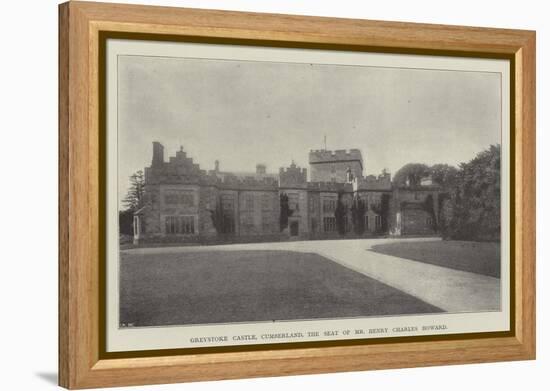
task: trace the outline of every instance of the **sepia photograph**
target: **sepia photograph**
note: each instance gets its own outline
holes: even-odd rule
[[[40,126],[34,128],[55,144],[57,175],[32,181],[18,170],[7,170],[37,188],[16,195],[34,197],[42,180],[57,186],[56,230],[43,229],[38,232],[57,235],[58,267],[51,279],[43,273],[33,273],[36,287],[55,282],[57,311],[46,311],[59,338],[45,339],[33,334],[57,348],[57,372],[35,372],[35,378],[70,389],[133,386],[153,387],[173,383],[230,381],[247,378],[278,389],[293,381],[298,389],[317,386],[310,379],[335,373],[335,386],[348,371],[362,384],[377,379],[410,387],[410,373],[432,367],[419,385],[461,389],[490,387],[524,388],[526,376],[499,376],[506,363],[528,360],[539,369],[537,286],[536,137],[538,86],[536,80],[538,33],[493,17],[504,14],[488,6],[484,23],[454,19],[461,12],[445,12],[411,19],[355,7],[303,8],[240,8],[214,9],[215,5],[171,4],[160,6],[69,1],[58,6],[58,78],[38,77],[57,89],[58,143]],[[482,376],[449,375],[448,369],[483,365]],[[36,158],[21,159],[21,148],[13,148],[14,159],[36,171]],[[54,100],[35,96],[18,87],[48,113]],[[43,144],[21,131],[32,142],[8,143],[43,150]],[[16,307],[52,309],[15,300]],[[41,119],[46,116],[16,115],[18,121]],[[484,15],[478,4],[465,18]],[[44,300],[47,286],[40,294],[19,296]],[[40,68],[43,62],[19,61]],[[43,252],[45,247],[36,242],[31,247]],[[15,246],[21,255],[29,244]]]
[[[447,66],[413,66],[379,55],[372,65],[347,61],[286,61],[282,58],[260,60],[243,56],[237,57],[157,54],[135,51],[113,53],[111,93],[116,110],[108,138],[115,140],[110,166],[117,189],[109,188],[119,234],[110,242],[118,255],[112,261],[117,299],[111,307],[117,332],[179,328],[193,331],[186,340],[189,346],[231,343],[267,343],[338,338],[360,338],[503,330],[508,327],[508,287],[509,260],[502,248],[505,217],[503,213],[503,155],[503,118],[507,118],[503,73],[478,65],[457,69]],[[498,326],[477,317],[476,323],[460,314],[500,314]],[[247,329],[236,337],[227,331],[229,325],[264,325],[264,329]],[[338,330],[326,331],[323,324],[332,320],[341,321]],[[204,330],[217,325],[216,338]],[[290,323],[294,328],[276,328]]]

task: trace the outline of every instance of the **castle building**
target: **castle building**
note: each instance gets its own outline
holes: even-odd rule
[[[145,168],[143,206],[134,213],[134,242],[214,243],[227,241],[236,242],[323,239],[343,237],[369,237],[377,235],[436,235],[439,187],[427,179],[420,187],[396,186],[392,183],[390,174],[385,172],[380,175],[363,175],[363,158],[360,150],[312,150],[309,154],[310,179],[307,168],[298,167],[293,161],[288,167],[280,168],[278,174],[268,173],[266,164],[258,164],[252,172],[225,172],[220,170],[220,162],[216,160],[213,170],[203,170],[181,149],[165,161],[164,146],[153,141],[153,154],[150,166]]]
[[[353,177],[363,177],[363,161],[361,151],[357,149],[349,150],[337,150],[333,151],[327,150],[311,150],[309,153],[309,162],[311,173],[311,181],[318,182],[345,182],[349,180],[348,175],[350,171]]]

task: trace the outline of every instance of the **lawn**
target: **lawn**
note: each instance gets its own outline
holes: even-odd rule
[[[137,252],[121,252],[120,265],[120,324],[134,326],[150,326],[308,319],[374,316],[441,312],[440,309],[389,286],[344,267],[317,254],[286,251],[251,250],[247,251],[234,251],[160,252],[153,254],[141,254]]]
[[[464,271],[500,278],[500,243],[488,242],[446,241],[436,240],[438,241],[407,241],[373,245],[370,251],[449,268]]]

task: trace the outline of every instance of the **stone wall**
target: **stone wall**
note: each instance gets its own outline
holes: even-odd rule
[[[389,230],[390,234],[397,236],[404,235],[432,235],[436,233],[439,203],[438,201],[439,193],[437,188],[432,186],[426,186],[413,188],[401,187],[394,189],[390,203],[390,219]],[[432,200],[433,215],[429,211],[429,196]]]
[[[296,238],[307,239],[309,235],[309,223],[308,194],[307,190],[292,188],[289,189],[281,187],[280,192],[286,194],[289,198],[289,206],[292,212],[288,219],[288,227],[283,230],[283,234],[286,236]]]
[[[311,190],[308,194],[308,204],[309,226],[310,238],[318,238],[322,228],[321,213],[320,192],[311,192]]]
[[[292,163],[289,167],[285,168],[280,168],[279,173],[279,187],[294,187],[305,188],[307,185],[307,169],[298,167],[296,164]]]
[[[145,185],[144,198],[145,207],[141,216],[142,220],[142,236],[149,237],[158,236],[162,235],[160,219],[160,185],[156,184],[157,185]]]
[[[347,171],[349,167],[354,177],[360,174],[362,170],[359,162],[355,161],[350,162],[342,162],[328,163],[310,164],[310,180],[313,181],[340,182],[347,182]]]
[[[378,176],[370,175],[363,177],[356,177],[354,180],[354,191],[392,191],[392,185],[391,178],[390,174],[386,173]]]
[[[363,177],[363,162],[361,152],[355,148],[351,150],[338,150],[334,151],[322,150],[313,150],[309,152],[310,178],[311,181],[330,182],[339,182],[343,183],[347,181],[347,170],[350,169],[354,177]]]
[[[245,191],[239,191],[239,236],[268,235],[277,234],[279,225],[279,195],[278,191],[259,191],[247,190]]]
[[[401,212],[402,225],[401,230],[401,235],[431,235],[435,233],[433,225],[428,222],[429,219],[432,219],[431,215],[426,211],[422,209],[403,209]]]

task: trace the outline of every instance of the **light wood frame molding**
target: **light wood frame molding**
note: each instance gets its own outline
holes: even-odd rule
[[[72,1],[59,5],[59,384],[69,389],[300,374],[531,359],[535,357],[535,32],[531,31],[282,15],[98,3]],[[99,323],[103,317],[99,310],[103,294],[100,290],[100,245],[103,220],[99,212],[103,186],[101,182],[102,156],[100,137],[100,89],[99,76],[100,35],[102,31],[124,32],[236,40],[251,40],[268,45],[333,45],[360,50],[420,53],[451,53],[473,57],[502,56],[514,64],[512,76],[513,105],[512,124],[515,149],[512,161],[515,172],[514,196],[513,255],[514,329],[509,336],[478,338],[444,338],[432,341],[420,340],[320,347],[302,347],[139,357],[105,358],[101,356]]]

